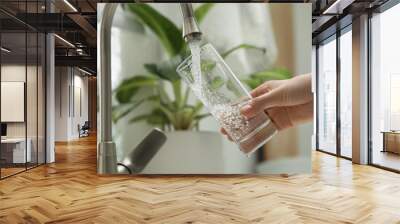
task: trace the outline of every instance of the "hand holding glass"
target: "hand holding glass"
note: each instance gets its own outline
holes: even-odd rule
[[[213,116],[226,131],[232,139],[239,146],[240,150],[246,154],[252,153],[266,143],[277,131],[275,126],[263,111],[247,120],[240,112],[241,108],[250,102],[251,96],[243,85],[234,74],[211,44],[206,44],[200,48],[200,72],[195,72],[194,70],[191,56],[186,59],[178,66],[177,71],[182,78],[188,85],[194,93],[202,102]]]

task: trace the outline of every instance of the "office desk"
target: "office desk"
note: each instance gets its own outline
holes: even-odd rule
[[[400,154],[400,132],[398,131],[384,131],[380,133],[384,134],[383,135],[383,148],[382,152],[390,152]]]
[[[25,139],[26,138],[8,138],[4,139],[1,139],[1,156],[5,161],[5,163],[10,163],[17,164],[22,163],[31,162],[31,147],[32,143],[30,138],[27,138],[25,143]],[[26,150],[25,152],[25,145],[27,145]],[[28,144],[26,144],[27,141]]]

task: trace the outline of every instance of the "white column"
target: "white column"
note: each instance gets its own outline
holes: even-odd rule
[[[352,38],[353,53],[352,58],[353,67],[352,91],[353,98],[352,103],[352,159],[354,163],[363,164],[367,164],[368,160],[368,15],[363,15],[353,20],[352,29],[353,33]]]
[[[46,163],[51,163],[55,161],[55,146],[54,142],[55,128],[55,51],[54,34],[47,34],[46,39],[46,49],[47,47],[46,58],[47,63],[46,72],[46,114]]]

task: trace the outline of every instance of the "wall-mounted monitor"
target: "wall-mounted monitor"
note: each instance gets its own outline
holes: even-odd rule
[[[1,136],[7,136],[7,124],[5,123],[1,123]]]
[[[1,82],[1,122],[24,122],[24,113],[25,91],[25,82]]]

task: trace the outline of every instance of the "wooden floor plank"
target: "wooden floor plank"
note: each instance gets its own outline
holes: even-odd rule
[[[120,176],[105,177],[96,175],[96,138],[90,137],[75,142],[56,144],[56,163],[40,167],[0,181],[0,223],[212,223],[400,223],[400,175],[368,166],[355,165],[348,161],[318,152],[313,153],[313,173],[308,175],[278,176],[235,175],[201,176],[140,176],[136,177]]]

